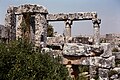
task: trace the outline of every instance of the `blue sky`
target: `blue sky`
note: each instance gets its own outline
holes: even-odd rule
[[[17,6],[21,5],[22,4],[37,4],[45,6],[48,10],[49,13],[62,13],[62,12],[66,13],[83,12],[97,12],[99,17],[100,19],[101,17],[102,22],[100,26],[101,26],[101,34],[112,33],[120,33],[120,0],[0,0],[0,24],[3,24],[4,26],[4,22],[5,14],[7,9],[10,5]],[[72,35],[77,35],[84,34],[88,35],[89,34],[93,34],[93,30],[92,23],[91,21],[75,21],[77,22],[73,22],[72,29]],[[52,24],[54,26],[55,30],[56,31],[60,33],[63,33],[64,29],[64,22],[52,22],[49,24]]]

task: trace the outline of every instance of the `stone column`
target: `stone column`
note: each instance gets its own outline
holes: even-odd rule
[[[100,25],[99,24],[101,23],[101,19],[93,19],[92,22],[93,22],[94,34],[94,44],[97,46],[99,46],[100,42]]]
[[[22,38],[22,32],[21,28],[22,30],[21,24],[23,19],[23,15],[17,15],[17,23],[16,28],[17,26],[16,33],[16,38],[18,41],[18,38]]]
[[[66,22],[65,20],[65,34],[66,42],[68,42],[68,40],[71,36],[71,29],[72,21],[71,20],[67,20]]]
[[[35,46],[38,47],[42,47],[40,46],[45,47],[46,46],[47,34],[47,23],[46,16],[42,14],[42,15],[37,13],[35,16]]]

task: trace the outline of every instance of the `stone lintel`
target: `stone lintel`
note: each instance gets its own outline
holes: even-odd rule
[[[73,20],[91,20],[97,18],[97,13],[95,12],[79,12],[77,13],[67,13],[69,14],[64,13],[52,14],[48,14],[47,16],[47,20],[50,21],[60,21]]]
[[[17,7],[13,7],[15,8],[15,14],[18,15],[24,13],[39,13],[48,14],[48,12],[46,8],[41,5],[29,4],[23,4],[25,5],[21,5]]]

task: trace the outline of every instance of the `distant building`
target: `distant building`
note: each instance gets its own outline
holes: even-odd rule
[[[112,45],[112,47],[117,47],[120,43],[120,34],[116,34],[114,33],[112,34],[106,34],[106,41],[107,43],[111,43]]]

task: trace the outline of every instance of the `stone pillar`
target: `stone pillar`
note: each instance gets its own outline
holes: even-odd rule
[[[94,44],[97,46],[99,46],[100,42],[100,25],[99,24],[101,23],[101,19],[93,19],[92,22],[93,22],[94,34]]]
[[[18,41],[18,38],[22,38],[22,32],[21,28],[22,30],[21,24],[23,19],[23,15],[17,15],[17,23],[16,28],[17,26],[16,33],[16,38]]]
[[[71,29],[72,21],[71,20],[67,20],[66,22],[65,20],[65,34],[66,42],[68,42],[68,40],[71,36]]]
[[[42,14],[41,16],[42,18],[43,30],[43,35],[44,41],[40,41],[43,42],[44,42],[44,47],[48,46],[47,45],[47,29],[48,23],[46,18],[46,14]]]
[[[15,40],[16,38],[16,21],[15,8],[12,6],[8,8],[5,20],[5,26],[7,29],[7,36],[9,40]]]
[[[47,22],[46,17],[43,13],[42,15],[37,13],[35,16],[35,46],[38,47],[42,47],[40,46],[45,47],[46,46],[47,34]]]
[[[43,31],[42,28],[43,27],[40,21],[41,21],[41,15],[40,14],[36,14],[35,17],[35,46],[40,47],[41,35],[40,37],[41,31]]]

